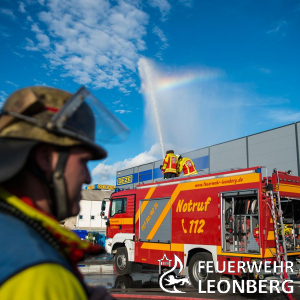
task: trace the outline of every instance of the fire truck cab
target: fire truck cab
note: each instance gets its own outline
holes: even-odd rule
[[[284,240],[288,259],[294,262],[294,269],[298,266],[297,261],[300,254],[300,177],[293,176],[286,172],[279,172],[275,169],[271,176],[262,177],[262,167],[249,168],[211,174],[190,176],[165,180],[139,185],[134,189],[116,192],[111,195],[109,213],[107,222],[106,245],[107,252],[114,254],[116,270],[122,275],[131,273],[134,266],[143,264],[158,265],[163,257],[174,260],[174,253],[178,256],[188,271],[191,283],[197,288],[200,279],[204,288],[207,280],[218,279],[220,275],[217,271],[216,264],[222,265],[222,261],[242,261],[251,263],[255,260],[263,263],[276,261],[277,246],[276,241]],[[283,215],[284,230],[274,231],[274,222],[279,223],[276,214],[275,221],[272,215],[272,200],[276,209],[280,204]],[[198,267],[199,261],[213,261],[215,268],[215,273],[200,272]],[[222,273],[238,276],[242,278],[250,275],[236,269],[230,274],[226,263]],[[266,275],[262,271],[254,276],[261,279]]]

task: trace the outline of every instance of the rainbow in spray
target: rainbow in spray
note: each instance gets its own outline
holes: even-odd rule
[[[163,91],[167,90],[181,87],[189,84],[193,84],[199,82],[203,82],[219,78],[223,76],[223,72],[219,70],[200,70],[202,71],[185,73],[184,75],[168,77],[163,77],[159,79],[156,86],[158,91]]]

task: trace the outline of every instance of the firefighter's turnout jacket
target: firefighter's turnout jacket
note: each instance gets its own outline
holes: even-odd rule
[[[170,153],[166,155],[164,159],[163,165],[161,169],[163,172],[164,173],[175,173],[176,175],[177,169],[177,165],[178,159],[176,155],[172,153]]]
[[[89,292],[77,267],[77,263],[87,254],[104,252],[100,247],[81,240],[73,233],[62,227],[53,217],[42,212],[34,206],[32,200],[26,197],[19,198],[9,193],[0,186],[0,254],[0,300],[20,299],[25,300],[58,299],[87,300]]]
[[[190,175],[197,174],[197,172],[194,164],[192,160],[188,158],[183,158],[179,160],[177,167],[177,175],[179,176],[181,172],[182,170],[184,174],[184,176]]]

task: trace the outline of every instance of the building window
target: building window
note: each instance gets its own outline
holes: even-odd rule
[[[79,215],[79,218],[80,220],[83,219],[83,215]]]
[[[91,216],[91,220],[94,220],[95,218],[95,216]]]

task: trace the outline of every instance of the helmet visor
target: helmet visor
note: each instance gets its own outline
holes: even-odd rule
[[[117,118],[92,94],[84,87],[81,87],[52,118],[47,126],[54,129],[54,130],[63,134],[71,136],[81,140],[104,143],[117,143],[126,140],[129,134],[129,129]]]

